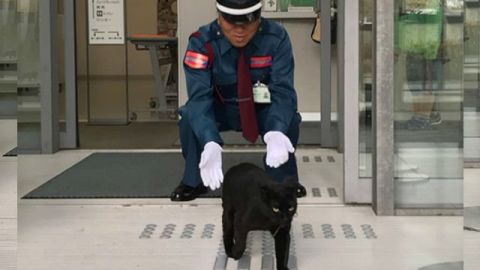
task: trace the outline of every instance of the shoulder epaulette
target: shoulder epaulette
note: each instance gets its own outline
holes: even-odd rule
[[[195,32],[190,35],[189,39],[193,37],[198,39],[202,42],[204,47],[207,52],[208,60],[208,66],[212,66],[214,59],[214,54],[213,49],[211,45],[212,35],[210,30],[208,26],[202,26],[199,30]]]
[[[272,35],[277,37],[280,39],[282,39],[284,37],[286,30],[279,24],[277,22],[266,19],[262,19],[264,20],[262,24],[261,25],[262,29],[262,33],[266,35]]]

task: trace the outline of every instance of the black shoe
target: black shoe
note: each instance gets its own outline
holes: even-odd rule
[[[299,183],[298,182],[297,189],[297,193],[296,191],[297,198],[305,197],[306,195],[306,190],[304,186]]]
[[[208,192],[208,189],[202,184],[194,188],[186,185],[181,182],[177,188],[172,192],[170,197],[171,201],[190,201],[195,199],[199,196]]]

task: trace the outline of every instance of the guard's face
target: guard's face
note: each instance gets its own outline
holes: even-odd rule
[[[223,18],[221,14],[218,17],[218,21],[223,34],[231,44],[235,47],[240,48],[246,46],[256,33],[260,23],[260,18],[252,22],[239,25],[230,23]]]

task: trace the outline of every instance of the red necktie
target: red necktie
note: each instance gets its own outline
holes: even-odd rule
[[[255,108],[253,99],[252,86],[249,68],[246,64],[244,54],[244,48],[239,49],[239,53],[237,65],[237,96],[239,105],[240,115],[240,119],[243,135],[243,137],[252,143],[254,143],[258,136],[258,130],[256,118]]]

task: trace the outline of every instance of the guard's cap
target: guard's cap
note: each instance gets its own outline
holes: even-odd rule
[[[243,24],[255,21],[260,17],[262,4],[261,0],[217,0],[216,7],[217,5],[217,9],[225,20],[233,24]]]

